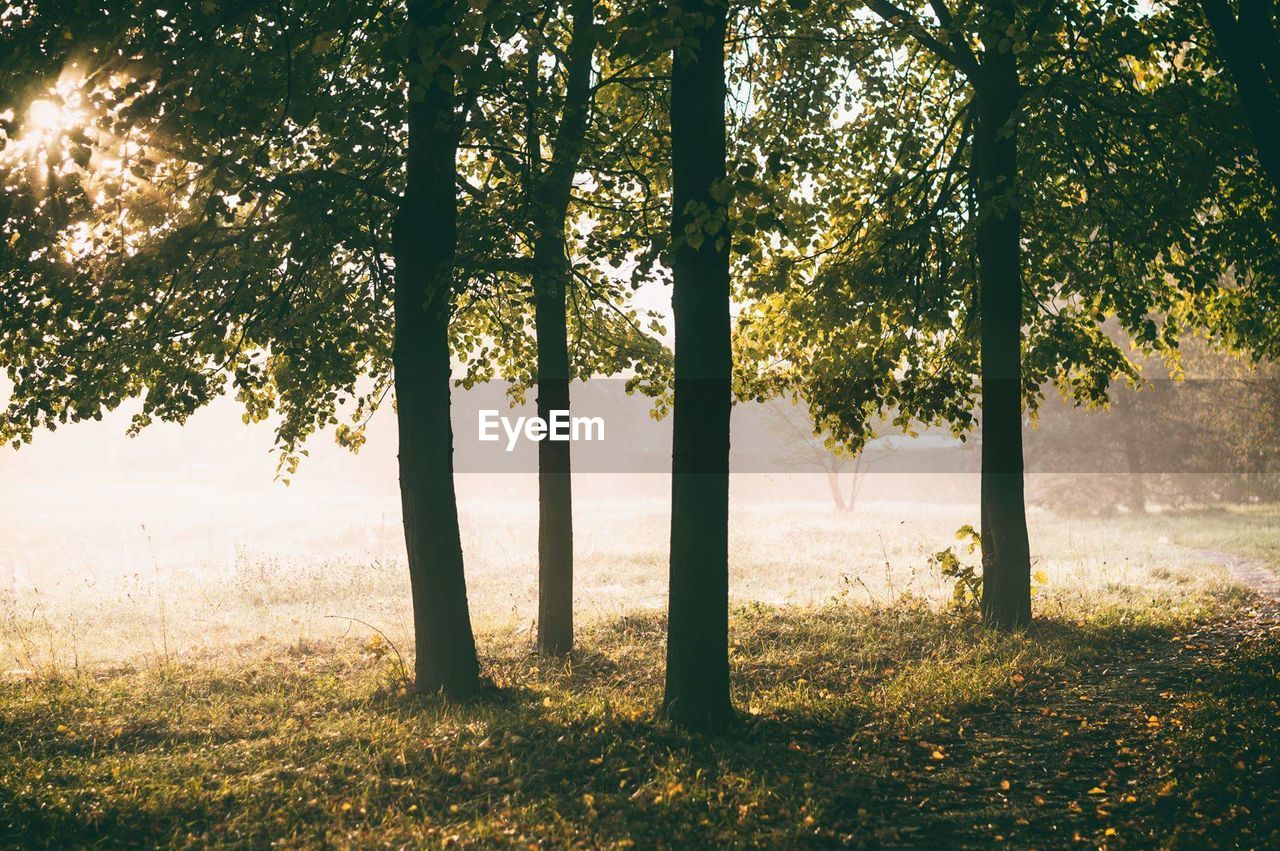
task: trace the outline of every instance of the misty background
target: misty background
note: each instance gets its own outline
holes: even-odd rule
[[[127,437],[131,408],[41,435],[29,446],[0,453],[1,565],[5,666],[16,673],[49,664],[88,664],[189,653],[251,652],[265,643],[312,641],[375,630],[409,645],[412,623],[397,484],[395,417],[387,407],[372,418],[362,450],[355,454],[320,434],[287,484],[279,477],[271,422],[244,424],[235,401],[223,397],[182,424],[158,423]],[[878,438],[857,455],[834,450],[813,432],[804,410],[786,402],[735,407],[731,534],[734,602],[811,605],[850,596],[877,604],[908,597],[944,602],[953,587],[931,560],[966,523],[978,527],[978,446],[937,429]],[[1171,544],[1184,510],[1212,506],[1248,507],[1273,489],[1273,444],[1258,454],[1280,407],[1276,383],[1250,366],[1236,376],[1152,381],[1143,392],[1124,391],[1110,410],[1087,412],[1051,396],[1027,428],[1031,535],[1037,571],[1061,593],[1143,580],[1127,574],[1138,563],[1190,564],[1204,554]],[[576,606],[583,621],[664,606],[667,576],[670,420],[650,417],[653,400],[621,393],[621,380],[575,384],[575,415],[600,413],[608,422],[605,444],[574,444]],[[535,444],[523,442],[515,454],[476,440],[475,410],[496,403],[504,416],[530,415],[533,401],[508,409],[500,387],[458,392],[455,419],[458,495],[473,617],[482,636],[531,636],[537,605],[537,489]]]

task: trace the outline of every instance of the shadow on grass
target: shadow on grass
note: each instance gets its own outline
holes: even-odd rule
[[[234,717],[196,723],[176,718],[140,728],[107,747],[31,731],[39,716],[40,693],[27,692],[23,712],[1,703],[2,827],[16,843],[143,845],[183,844],[426,845],[593,847],[853,846],[984,847],[1002,841],[1043,847],[1106,839],[1125,805],[1110,790],[1156,783],[1157,730],[1145,721],[1163,692],[1211,675],[1228,694],[1238,672],[1206,669],[1171,650],[1173,625],[1042,620],[1024,635],[993,635],[974,620],[908,607],[867,610],[833,606],[817,609],[750,608],[735,613],[735,690],[743,721],[729,736],[685,736],[655,718],[661,683],[662,617],[634,616],[585,630],[581,647],[563,661],[520,648],[500,648],[489,667],[498,687],[465,706],[396,692],[368,671],[348,666],[346,691],[315,675],[294,674],[276,697],[267,681],[259,712],[280,711],[279,721],[243,735]],[[107,701],[95,686],[69,686],[47,703],[122,715],[156,697],[139,676],[127,702]],[[226,697],[244,674],[201,673],[207,692]],[[1134,809],[1148,822],[1124,829],[1148,838],[1159,834],[1161,811]],[[1138,755],[1122,755],[1118,739]]]

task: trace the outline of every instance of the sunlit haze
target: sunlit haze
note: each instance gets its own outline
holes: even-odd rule
[[[725,0],[289,0],[285,2],[0,0],[0,848],[557,849],[1280,849],[1280,12],[1273,0],[733,2]]]

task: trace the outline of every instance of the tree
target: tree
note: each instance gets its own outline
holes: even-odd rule
[[[663,712],[678,726],[713,732],[734,719],[729,689],[728,636],[728,551],[729,445],[732,363],[729,304],[731,238],[726,206],[725,40],[728,8],[726,0],[688,0],[677,5],[677,36],[671,75],[671,149],[672,175],[671,258],[675,344],[675,386],[673,419],[672,506],[667,661]]]
[[[408,0],[410,31],[418,46],[409,56],[408,127],[405,188],[394,225],[395,283],[395,329],[393,354],[399,435],[400,490],[414,606],[417,689],[458,698],[471,696],[479,689],[479,669],[469,615],[453,475],[450,406],[449,322],[454,295],[454,267],[457,238],[457,123],[452,50],[457,50],[453,3],[448,0]]]
[[[1201,75],[1203,87],[1223,115],[1196,115],[1196,124],[1216,133],[1216,141],[1205,161],[1218,179],[1210,202],[1205,204],[1199,238],[1186,244],[1185,276],[1191,280],[1186,307],[1187,321],[1208,329],[1218,341],[1234,349],[1251,353],[1257,359],[1274,359],[1280,352],[1280,328],[1274,320],[1280,301],[1280,99],[1280,41],[1277,36],[1277,9],[1271,0],[1201,0],[1202,15],[1186,15],[1193,30],[1179,56],[1182,65]],[[1218,129],[1223,124],[1243,132],[1233,136]]]
[[[1030,621],[1030,558],[1023,489],[1022,430],[1022,227],[1019,192],[1018,140],[1022,86],[1015,47],[1027,23],[1019,19],[1014,2],[995,0],[979,5],[969,21],[957,21],[944,1],[933,0],[928,5],[936,21],[936,31],[912,12],[884,0],[869,0],[868,7],[902,34],[898,38],[909,38],[966,82],[972,97],[963,112],[967,138],[972,127],[968,178],[975,221],[972,249],[976,267],[980,335],[978,371],[981,385],[982,471],[983,615],[990,623],[1007,629]],[[940,172],[943,194],[953,191],[957,161],[954,157]],[[981,52],[974,50],[965,32],[968,25],[976,26]],[[941,145],[953,144],[951,127],[942,132]],[[954,98],[954,90],[942,89],[943,104]],[[884,359],[882,369],[887,373],[899,364]],[[885,400],[875,400],[873,408],[885,404]]]
[[[653,227],[667,205],[657,165],[665,121],[655,121],[665,81],[646,67],[656,59],[650,47],[636,55],[616,49],[616,32],[627,17],[625,7],[613,7],[614,16],[601,22],[590,2],[537,2],[519,5],[518,28],[509,35],[510,49],[471,100],[462,164],[463,218],[469,249],[460,259],[462,273],[471,280],[454,334],[467,368],[464,384],[502,378],[516,400],[536,383],[540,416],[569,408],[570,381],[628,370],[635,386],[646,388],[669,379],[669,352],[641,326],[641,317],[626,304],[626,286],[654,276],[656,256],[666,242]],[[544,441],[539,446],[539,591],[538,646],[547,653],[566,654],[573,642],[573,533],[569,443]]]
[[[1028,21],[1021,20],[1013,0],[987,0],[976,15],[981,54],[975,53],[944,0],[931,0],[929,5],[940,29],[936,36],[912,16],[884,0],[871,0],[869,6],[888,22],[901,21],[907,14],[912,32],[923,46],[964,74],[972,88],[972,146],[969,186],[975,200],[976,227],[974,249],[977,262],[982,440],[981,529],[983,564],[982,610],[985,621],[1005,629],[1026,625],[1031,619],[1030,553],[1025,508],[1022,426],[1023,367],[1022,338],[1023,312],[1021,177],[1018,146],[1022,92],[1018,55],[1027,37]]]
[[[782,470],[789,472],[798,468],[816,468],[823,472],[834,509],[839,513],[852,512],[857,504],[859,492],[869,466],[886,457],[894,451],[892,445],[887,443],[876,448],[874,444],[865,444],[852,456],[829,434],[814,431],[813,422],[808,412],[794,399],[775,401],[766,408],[773,433],[769,436],[774,442],[774,452],[770,453],[770,462],[781,465]],[[842,488],[841,477],[847,468],[850,474],[847,496]]]
[[[180,421],[232,385],[252,420],[279,411],[278,437],[286,473],[294,468],[304,440],[317,429],[339,424],[338,407],[355,398],[354,428],[340,433],[358,445],[359,425],[392,385],[392,362],[402,425],[402,481],[417,630],[419,688],[463,698],[480,686],[465,594],[450,463],[448,330],[453,291],[456,68],[473,81],[490,56],[476,47],[486,19],[475,10],[424,0],[405,6],[317,2],[287,8],[272,4],[60,4],[29,9],[6,21],[8,101],[18,115],[34,92],[49,91],[74,108],[75,126],[38,136],[17,117],[3,212],[10,253],[0,272],[6,311],[0,338],[13,390],[0,430],[8,441],[28,441],[35,429],[101,415],[129,398],[144,398],[135,429],[157,418]],[[401,127],[417,130],[409,144]],[[371,376],[373,393],[359,388]]]
[[[982,435],[981,531],[983,571],[982,613],[988,622],[1003,628],[1021,627],[1031,620],[1030,554],[1025,508],[1022,439],[1022,224],[1018,196],[1018,115],[1021,86],[1013,37],[1021,28],[1010,0],[989,0],[980,28],[982,60],[976,63],[970,54],[958,53],[973,85],[975,108],[972,168],[978,220],[976,238],[980,298]],[[944,28],[950,20],[941,1],[934,3]]]
[[[550,420],[552,410],[569,410],[570,365],[566,310],[571,271],[564,231],[571,192],[584,141],[591,90],[591,65],[596,41],[593,0],[574,0],[572,5],[573,35],[567,53],[565,95],[560,122],[556,131],[553,162],[546,173],[535,176],[532,194],[534,231],[533,282],[537,335],[538,415]],[[567,653],[573,642],[573,532],[569,442],[542,441],[539,445],[539,581],[538,646],[550,653]],[[541,171],[537,124],[531,124],[527,134],[532,166]],[[530,52],[531,74],[536,81],[536,62],[541,54]],[[536,121],[536,112],[530,110],[531,122]]]
[[[5,317],[15,387],[3,432],[13,440],[142,396],[136,429],[155,419],[181,420],[231,386],[253,421],[277,414],[282,475],[293,475],[313,433],[333,425],[340,443],[358,450],[367,421],[397,390],[393,373],[396,251],[419,252],[402,228],[398,246],[393,236],[406,184],[405,56],[418,47],[400,3],[347,4],[316,0],[291,6],[179,4],[123,4],[106,16],[98,6],[45,8],[7,21],[45,53],[37,64],[13,54],[16,83],[6,98],[21,114],[24,99],[51,81],[26,82],[33,68],[69,69],[72,53],[102,57],[63,75],[84,101],[89,134],[51,140],[60,173],[48,192],[33,181],[12,195],[4,234],[15,251],[2,279],[16,309]],[[666,123],[659,111],[666,80],[649,69],[655,51],[642,43],[619,51],[614,28],[598,25],[588,4],[530,2],[486,9],[457,7],[457,33],[445,45],[453,71],[460,252],[453,251],[447,327],[465,386],[501,374],[518,394],[538,380],[538,349],[564,352],[569,376],[629,370],[640,388],[666,380],[670,356],[625,303],[627,285],[651,276],[665,241],[666,178],[655,171]],[[543,558],[546,645],[567,649],[571,628],[571,562]],[[545,551],[572,553],[566,472],[543,502]],[[10,175],[43,174],[46,151],[22,138]],[[569,314],[559,330],[546,296],[563,288]],[[75,229],[77,253],[64,259],[49,252]],[[593,42],[615,46],[593,80]],[[86,289],[105,293],[101,303],[58,296]],[[121,176],[106,180],[108,156]],[[550,157],[542,139],[553,126]]]
[[[1181,341],[1175,365],[1149,363],[1137,385],[1112,389],[1108,410],[1083,411],[1063,404],[1042,405],[1027,448],[1038,482],[1033,500],[1062,511],[1092,514],[1109,513],[1122,508],[1133,514],[1144,512],[1147,502],[1166,507],[1200,506],[1231,502],[1244,503],[1274,499],[1278,491],[1277,412],[1280,408],[1279,374],[1275,363],[1224,350],[1198,337]]]
[[[1237,246],[1211,248],[1204,231],[1222,202],[1223,158],[1239,148],[1226,113],[1193,52],[1194,24],[1174,13],[1148,14],[1132,5],[986,3],[956,9],[931,1],[901,6],[870,0],[876,19],[849,15],[839,4],[811,4],[803,21],[804,45],[763,51],[755,79],[782,81],[758,93],[755,138],[795,140],[787,151],[765,150],[764,194],[779,217],[751,247],[754,268],[743,271],[745,306],[738,330],[738,349],[759,366],[743,383],[755,393],[795,392],[807,403],[817,426],[852,451],[872,436],[882,415],[902,431],[945,422],[962,436],[980,421],[985,466],[983,511],[988,617],[996,625],[1015,626],[1030,616],[1019,449],[1023,414],[1033,415],[1042,389],[1055,384],[1077,404],[1102,404],[1114,379],[1137,374],[1123,341],[1102,332],[1111,317],[1140,352],[1170,352],[1186,326],[1200,322],[1185,308],[1187,294],[1206,287]],[[807,85],[814,78],[834,81],[820,88]]]

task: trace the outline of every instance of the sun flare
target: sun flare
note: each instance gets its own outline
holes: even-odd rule
[[[87,130],[91,122],[81,90],[83,79],[77,76],[65,75],[45,93],[31,101],[24,111],[16,110],[20,116],[15,136],[2,146],[5,159],[14,162],[29,161],[32,156],[42,159],[61,154],[60,161],[68,161],[68,145],[74,143],[78,131]],[[8,120],[13,121],[15,110],[7,110]]]
[[[37,144],[46,144],[54,141],[61,136],[85,125],[87,120],[78,91],[74,90],[60,96],[35,99],[28,107],[23,137]]]
[[[38,99],[33,101],[28,110],[27,125],[28,129],[34,132],[43,133],[55,132],[66,129],[73,123],[74,116],[71,111],[49,99]]]

